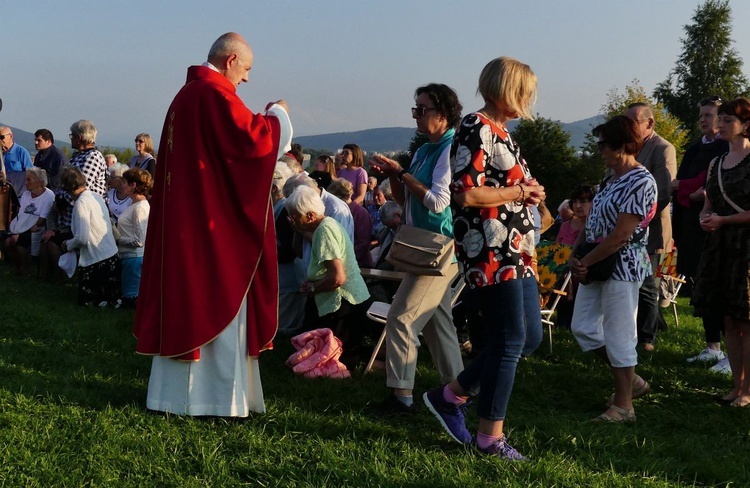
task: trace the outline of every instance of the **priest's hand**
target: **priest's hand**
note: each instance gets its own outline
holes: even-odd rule
[[[275,102],[269,102],[267,105],[265,110],[267,111],[275,104],[279,105],[284,108],[284,110],[288,113],[289,113],[289,109],[287,103],[283,100],[279,100]]]

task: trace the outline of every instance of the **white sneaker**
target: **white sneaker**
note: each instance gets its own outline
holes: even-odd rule
[[[733,374],[732,373],[728,358],[724,358],[715,365],[709,369],[709,371],[729,375]]]
[[[716,350],[708,348],[706,348],[697,355],[686,360],[690,363],[698,361],[701,362],[707,362],[720,361],[724,359],[725,357],[724,353],[720,350]]]

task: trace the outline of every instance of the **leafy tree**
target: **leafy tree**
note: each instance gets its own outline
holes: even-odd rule
[[[667,79],[658,85],[653,94],[668,110],[680,120],[684,128],[688,130],[691,140],[701,136],[697,126],[699,100],[708,96],[718,95],[725,99],[731,99],[748,93],[748,81],[742,71],[742,61],[735,50],[731,47],[731,10],[728,0],[708,0],[697,8],[692,18],[692,23],[684,26],[685,37],[681,39],[684,48],[673,70],[669,72]]]
[[[581,157],[577,156],[575,151],[570,145],[570,135],[564,130],[559,122],[537,116],[536,120],[522,120],[512,132],[512,137],[520,145],[521,153],[528,163],[532,174],[545,188],[549,208],[554,210],[559,203],[566,199],[574,187],[581,184],[598,184],[604,173],[603,163],[598,166],[588,164]]]
[[[615,115],[623,114],[631,103],[643,102],[651,104],[653,108],[655,123],[654,130],[662,137],[671,143],[675,147],[677,154],[677,161],[681,160],[688,137],[688,132],[682,128],[682,124],[679,119],[667,111],[663,105],[649,97],[640,85],[638,80],[634,80],[625,89],[625,93],[620,93],[616,88],[607,93],[607,102],[600,108],[600,113],[608,119]]]

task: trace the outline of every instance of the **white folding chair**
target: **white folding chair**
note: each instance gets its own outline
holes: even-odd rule
[[[561,285],[557,288],[550,290],[551,296],[545,307],[541,309],[542,323],[548,326],[550,353],[552,353],[552,327],[554,323],[552,320],[552,316],[561,298],[567,295],[566,289],[571,279],[571,273],[569,270],[565,275]]]
[[[686,281],[685,275],[677,273],[676,268],[678,257],[678,251],[676,247],[673,247],[672,251],[661,256],[661,260],[656,273],[656,277],[658,281],[659,297],[659,303],[662,308],[666,308],[671,305],[675,321],[675,325],[679,326],[679,319],[677,311],[677,304],[676,300],[681,287]]]
[[[374,321],[386,325],[390,304],[382,302],[373,302],[366,313],[369,318]],[[466,284],[460,271],[454,278],[450,285],[451,291],[451,307],[455,306],[462,290]],[[365,374],[369,373],[372,369],[373,365],[386,337],[386,329],[385,326],[374,348],[370,359],[365,369]]]
[[[567,297],[572,273],[568,270],[567,263],[572,251],[570,246],[542,240],[536,249],[537,257],[537,277],[540,295],[542,323],[547,325],[549,338],[550,354],[552,353],[552,328],[554,324],[552,317],[562,297]]]

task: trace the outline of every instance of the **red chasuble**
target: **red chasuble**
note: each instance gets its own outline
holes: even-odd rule
[[[247,350],[251,357],[270,347],[278,324],[278,277],[274,222],[270,194],[280,135],[280,126],[277,117],[253,114],[236,94],[236,87],[221,74],[201,65],[188,68],[187,84],[178,93],[168,111],[160,142],[134,330],[138,353],[198,361],[201,347],[216,338],[238,314],[243,299],[247,294]]]

